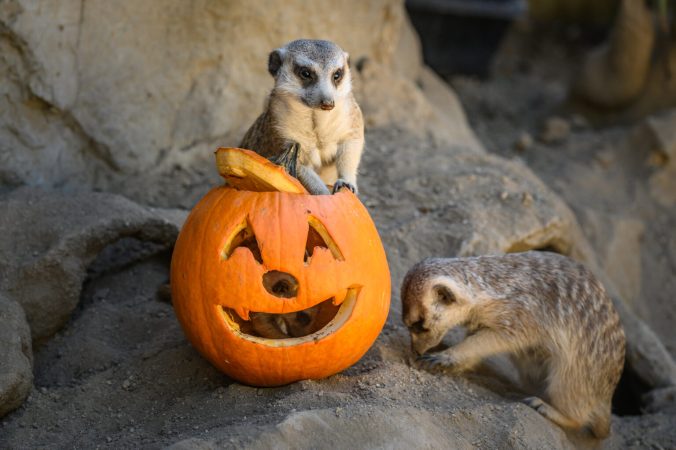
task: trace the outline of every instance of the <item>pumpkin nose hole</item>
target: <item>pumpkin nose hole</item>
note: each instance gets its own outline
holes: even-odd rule
[[[263,284],[266,290],[271,294],[277,297],[284,298],[291,298],[297,296],[298,287],[298,283],[297,279],[288,273],[277,271],[269,271],[263,275]]]

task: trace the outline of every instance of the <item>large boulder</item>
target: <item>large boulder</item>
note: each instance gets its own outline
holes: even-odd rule
[[[112,194],[81,192],[47,191],[37,188],[24,187],[13,191],[0,200],[0,235],[11,238],[0,239],[0,292],[17,301],[24,309],[31,328],[33,338],[39,340],[50,336],[64,324],[77,304],[88,267],[105,247],[125,237],[132,237],[167,247],[175,241],[180,225],[165,218],[157,212],[138,205],[120,196]]]
[[[180,0],[139,2],[127,0],[117,2],[64,0],[59,2],[14,0],[0,4],[0,162],[0,184],[13,184],[94,186],[161,203],[152,193],[159,188],[149,182],[138,188],[139,178],[161,178],[175,167],[192,167],[210,157],[217,145],[234,146],[262,109],[264,99],[273,84],[266,69],[269,51],[299,37],[333,39],[352,55],[357,97],[364,110],[367,125],[399,125],[422,134],[428,132],[461,145],[479,147],[455,98],[445,88],[439,97],[439,81],[421,66],[419,47],[400,0],[332,2],[329,13],[308,0],[278,3],[259,0],[186,3]]]

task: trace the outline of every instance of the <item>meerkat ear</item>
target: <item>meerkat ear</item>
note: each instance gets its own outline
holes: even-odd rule
[[[345,52],[344,53],[344,54],[347,66],[350,68],[351,68],[351,62],[349,53]]]
[[[270,74],[274,77],[277,75],[282,65],[283,55],[283,49],[276,49],[270,53],[268,61],[268,70]]]
[[[456,298],[454,294],[447,286],[440,284],[434,286],[433,291],[434,296],[434,300],[440,303],[445,305],[449,305],[456,302]]]

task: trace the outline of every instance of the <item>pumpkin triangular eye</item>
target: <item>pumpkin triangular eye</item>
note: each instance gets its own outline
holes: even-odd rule
[[[305,250],[304,263],[309,264],[315,248],[322,248],[330,250],[333,256],[336,260],[343,261],[344,259],[342,253],[322,223],[315,216],[309,216],[308,220],[309,224]]]
[[[254,258],[259,264],[263,263],[261,252],[256,238],[252,228],[246,219],[237,228],[234,233],[232,238],[227,242],[223,250],[222,255],[223,259],[228,259],[237,247],[244,247],[250,250]]]

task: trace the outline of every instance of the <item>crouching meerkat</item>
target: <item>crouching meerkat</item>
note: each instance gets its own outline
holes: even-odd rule
[[[239,146],[250,149],[285,167],[289,173],[297,178],[311,194],[330,194],[319,174],[337,175],[332,192],[345,187],[357,193],[357,172],[364,145],[364,130],[362,114],[352,92],[352,82],[347,53],[331,41],[302,39],[293,41],[271,52],[268,59],[268,70],[276,82],[266,102],[265,109],[248,131]]]
[[[524,402],[561,427],[572,429],[589,429],[597,439],[606,437],[610,429],[612,395],[623,370],[625,350],[625,337],[617,314],[603,287],[584,266],[556,253],[534,252],[466,258],[426,259],[415,265],[406,275],[401,288],[404,321],[409,330],[413,349],[419,356],[422,365],[427,368],[445,368],[460,372],[470,369],[486,357],[498,354],[508,354],[518,369],[526,391],[538,395],[526,398]],[[447,331],[458,325],[466,326],[469,335],[460,343],[442,352],[422,355],[440,342]]]

